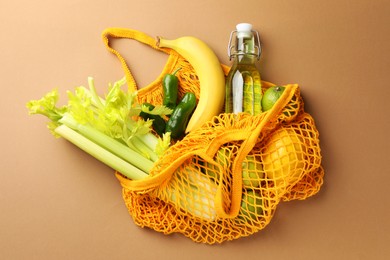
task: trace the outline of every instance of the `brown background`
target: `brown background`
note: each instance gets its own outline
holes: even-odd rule
[[[257,1],[253,0],[199,1],[110,1],[106,0],[86,1],[4,1],[0,2],[0,50],[1,86],[0,113],[1,126],[0,225],[0,253],[3,259],[295,259],[389,259],[390,226],[389,197],[389,131],[390,73],[389,25],[390,2],[383,0],[330,0],[326,1],[290,0]],[[320,133],[323,162],[326,171],[325,184],[319,194],[305,201],[297,201],[281,204],[269,226],[253,236],[213,246],[197,244],[181,235],[166,236],[148,229],[139,228],[133,223],[122,200],[120,186],[110,169],[82,152],[64,140],[53,138],[45,127],[46,118],[37,116],[29,118],[25,104],[28,100],[39,98],[54,87],[58,88],[65,101],[65,91],[79,85],[87,85],[87,76],[93,76],[100,92],[104,93],[107,83],[119,79],[123,74],[118,60],[106,50],[101,40],[101,32],[108,27],[122,27],[140,30],[153,36],[162,35],[169,38],[191,35],[201,38],[213,48],[223,63],[230,64],[226,52],[229,35],[238,22],[250,22],[261,33],[264,50],[260,65],[263,79],[279,84],[299,82],[308,112],[314,116]],[[167,57],[130,41],[122,40],[114,43],[127,59],[140,86],[148,84],[159,74]]]

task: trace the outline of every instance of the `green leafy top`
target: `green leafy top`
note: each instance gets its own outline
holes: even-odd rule
[[[167,143],[171,141],[168,134],[164,140],[157,141],[157,137],[152,145],[149,138],[145,141],[145,135],[151,135],[152,125],[152,120],[143,120],[139,115],[141,111],[147,111],[149,113],[157,115],[167,115],[173,112],[172,110],[163,106],[157,106],[151,110],[144,106],[137,103],[137,92],[123,91],[122,88],[126,82],[125,77],[113,84],[109,84],[108,91],[104,98],[99,97],[96,90],[93,79],[91,76],[88,80],[89,89],[83,86],[76,87],[74,92],[68,91],[68,104],[62,107],[56,107],[59,97],[58,91],[54,90],[48,93],[39,100],[32,100],[26,104],[30,114],[41,114],[48,117],[51,121],[47,124],[50,130],[56,136],[54,129],[60,125],[63,118],[69,116],[79,123],[84,125],[88,125],[115,139],[120,141],[147,157],[151,157],[151,153],[157,149],[159,154],[168,147]]]
[[[56,107],[57,103],[59,99],[59,94],[57,89],[54,89],[46,94],[45,96],[38,100],[32,100],[28,102],[26,106],[29,110],[29,115],[39,114],[43,115],[47,117],[51,120],[48,124],[48,127],[53,135],[57,137],[59,136],[53,130],[60,125],[59,120],[63,117],[64,113],[68,110],[68,106]]]

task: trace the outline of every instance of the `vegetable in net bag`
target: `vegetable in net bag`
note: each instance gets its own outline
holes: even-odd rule
[[[322,185],[324,172],[322,167],[318,132],[313,118],[304,111],[304,104],[297,84],[287,84],[282,95],[271,109],[259,115],[253,116],[243,113],[237,115],[224,113],[217,116],[172,145],[155,164],[147,178],[140,180],[131,180],[117,172],[116,175],[123,188],[123,197],[130,214],[137,225],[150,228],[164,234],[181,233],[197,242],[213,244],[248,236],[262,230],[271,220],[280,201],[303,200],[317,193]],[[198,98],[200,89],[196,74],[190,64],[177,53],[158,48],[152,38],[138,31],[112,28],[105,31],[103,35],[107,48],[118,56],[126,73],[130,89],[138,89],[126,63],[119,53],[109,46],[109,37],[134,39],[167,53],[169,57],[163,73],[171,73],[180,67],[178,96],[182,96],[187,92],[193,92]],[[138,95],[140,102],[146,102],[156,105],[162,104],[162,75],[148,86],[139,90]],[[274,84],[262,80],[264,91]],[[222,65],[226,74],[230,68]]]

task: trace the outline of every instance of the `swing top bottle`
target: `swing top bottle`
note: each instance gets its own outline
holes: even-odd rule
[[[256,66],[256,61],[259,60],[261,53],[261,48],[259,35],[257,31],[252,30],[252,25],[247,23],[241,23],[236,26],[236,30],[231,32],[228,47],[228,51],[229,59],[233,59],[233,64],[228,74],[226,81],[226,87],[225,110],[226,113],[238,113],[245,112],[254,115],[260,114],[262,110],[261,105],[262,92],[261,87],[261,79],[260,74]]]

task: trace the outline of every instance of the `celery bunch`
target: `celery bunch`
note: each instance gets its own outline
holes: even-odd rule
[[[92,77],[88,81],[89,88],[81,86],[76,88],[73,93],[68,90],[68,104],[58,107],[59,94],[57,90],[53,90],[40,99],[30,101],[26,104],[30,114],[40,114],[49,118],[48,128],[57,137],[63,137],[94,157],[131,179],[142,179],[148,175],[154,163],[170,145],[170,135],[166,134],[161,138],[152,134],[152,121],[143,119],[138,117],[141,111],[147,112],[159,115],[169,115],[173,111],[163,106],[157,106],[150,112],[149,108],[137,103],[137,92],[122,91],[122,87],[126,82],[124,78],[109,86],[109,91],[104,98],[98,95]]]

